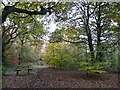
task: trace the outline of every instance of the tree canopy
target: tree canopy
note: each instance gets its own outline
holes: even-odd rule
[[[117,63],[119,63],[118,56],[120,52],[120,16],[120,3],[118,2],[89,2],[86,0],[83,2],[64,2],[60,1],[54,2],[37,2],[39,1],[31,2],[5,2],[4,0],[1,4],[2,12],[2,49],[3,63],[4,65],[9,58],[9,57],[17,53],[14,50],[16,46],[19,59],[24,61],[30,58],[29,57],[29,56],[36,57],[35,59],[41,58],[51,66],[54,67],[78,68],[80,69],[89,71],[94,72],[104,72],[107,68],[118,69],[115,71],[119,71],[120,68],[119,68]],[[49,27],[49,26],[52,21],[56,26],[56,30],[51,33]],[[33,56],[36,51],[39,55]],[[44,40],[45,37],[49,39]],[[45,28],[48,27],[48,29]],[[43,52],[41,51],[44,50]]]

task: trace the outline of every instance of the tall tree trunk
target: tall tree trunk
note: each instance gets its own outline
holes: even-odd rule
[[[101,43],[101,39],[100,41],[101,33],[101,27],[102,29],[101,24],[101,5],[100,7],[101,3],[99,3],[98,8],[98,13],[97,26],[96,31],[97,29],[97,47],[96,51],[97,49],[96,56],[96,61],[102,62],[102,53],[101,48],[102,50]]]
[[[22,57],[21,59],[22,48],[24,44],[24,40],[22,40],[25,38],[22,38],[21,40],[20,38],[21,44],[21,46],[19,56],[19,66],[21,63],[21,61]]]
[[[88,39],[88,44],[91,55],[91,59],[93,62],[95,57],[94,56],[94,51],[92,42],[92,38],[91,31],[89,25],[89,20],[90,16],[89,11],[89,5],[88,3],[87,10],[87,15],[85,21],[85,27]]]
[[[88,43],[91,56],[91,59],[93,62],[94,58],[94,51],[92,42],[92,38],[91,34],[90,29],[87,29],[88,31],[87,35],[88,39]]]

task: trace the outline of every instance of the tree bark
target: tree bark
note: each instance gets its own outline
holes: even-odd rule
[[[97,26],[96,31],[97,29],[97,47],[96,51],[97,49],[96,56],[96,61],[102,62],[102,54],[101,47],[102,49],[101,44],[101,39],[100,41],[101,33],[101,28],[102,30],[101,23],[101,18],[100,20],[101,16],[101,3],[99,3],[98,8],[98,13]]]
[[[44,15],[48,12],[50,12],[50,10],[48,9],[43,8],[43,10],[41,6],[41,11],[30,11],[23,9],[16,8],[15,6],[5,6],[2,13],[2,23],[4,23],[5,22],[8,15],[14,12],[20,13],[24,13],[30,15]]]
[[[91,31],[89,25],[89,20],[90,16],[89,11],[89,5],[88,3],[87,10],[87,15],[85,21],[85,27],[88,39],[88,44],[91,56],[91,59],[93,62],[95,57],[94,56],[94,51],[92,42],[92,38]]]

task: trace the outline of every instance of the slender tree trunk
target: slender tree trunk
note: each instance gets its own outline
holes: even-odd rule
[[[89,20],[90,16],[89,11],[89,5],[88,3],[87,10],[87,15],[85,21],[85,27],[88,39],[88,44],[91,55],[91,60],[94,61],[94,51],[92,42],[92,38],[91,31],[89,25]]]
[[[88,43],[91,56],[92,62],[94,59],[94,51],[92,41],[92,37],[90,31],[89,32],[87,36],[88,36]]]
[[[118,40],[119,38],[118,47],[118,73],[120,73],[120,30],[118,33]],[[120,29],[120,22],[119,24],[119,31]]]
[[[2,39],[2,65],[5,65],[6,56],[7,56],[5,53],[6,49],[6,45],[4,45],[4,41]]]
[[[19,56],[19,63],[18,63],[20,66],[21,62],[22,57],[21,59],[22,48],[24,44],[23,38],[19,40],[21,40],[21,46]]]
[[[101,5],[100,7],[101,3],[99,3],[98,8],[98,13],[97,26],[96,31],[97,29],[97,47],[96,51],[97,49],[96,56],[96,61],[102,62],[102,53],[101,48],[102,50],[101,43],[101,39],[100,41],[101,33],[101,27],[102,29],[101,24]]]

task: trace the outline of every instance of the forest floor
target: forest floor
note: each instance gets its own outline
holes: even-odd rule
[[[120,75],[112,73],[97,74],[95,73],[89,73],[89,74],[88,78],[85,71],[81,71],[76,69],[60,69],[44,68],[40,68],[42,69],[37,69],[35,72],[28,75],[25,73],[20,73],[20,75],[16,76],[16,74],[14,73],[6,75],[3,80],[4,83],[3,84],[4,88],[118,88],[120,83],[119,84],[118,78],[120,78]]]

